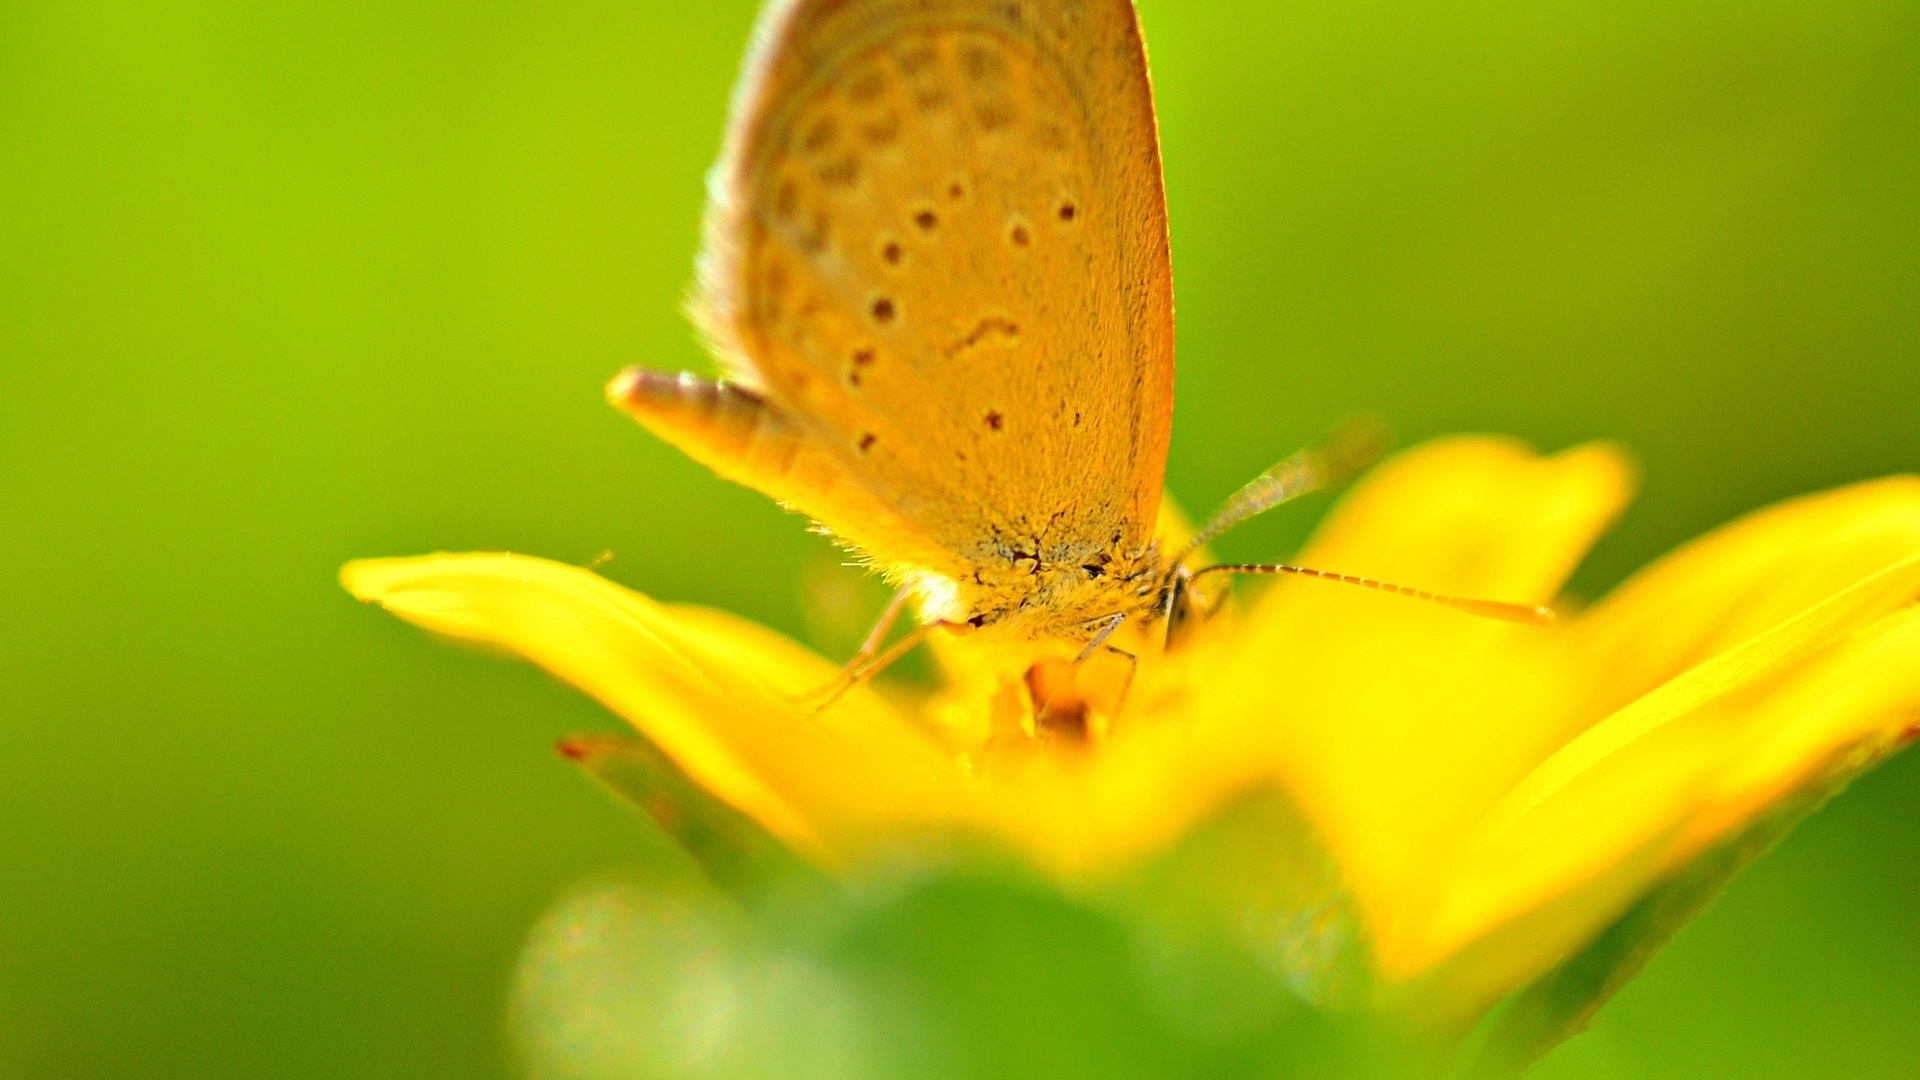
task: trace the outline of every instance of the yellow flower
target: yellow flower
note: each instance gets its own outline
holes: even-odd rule
[[[940,647],[948,691],[912,709],[861,686],[816,715],[795,700],[830,679],[835,665],[769,630],[714,610],[660,604],[576,567],[510,554],[465,554],[352,562],[342,573],[348,590],[432,631],[509,647],[591,694],[643,732],[692,778],[824,868],[850,868],[918,835],[955,830],[989,833],[1074,889],[1116,880],[1243,793],[1277,785],[1325,840],[1363,923],[1378,981],[1389,988],[1445,985],[1446,1011],[1467,1018],[1574,952],[1652,890],[1794,797],[1859,769],[1913,736],[1920,693],[1920,479],[1901,477],[1851,487],[1769,508],[1679,549],[1554,630],[1504,624],[1398,598],[1304,580],[1281,581],[1184,650],[1145,658],[1121,716],[1089,741],[1041,738],[1010,668],[953,640]],[[1464,595],[1546,603],[1630,496],[1630,469],[1602,444],[1541,458],[1508,441],[1462,437],[1417,447],[1373,471],[1334,511],[1300,559],[1304,564]]]

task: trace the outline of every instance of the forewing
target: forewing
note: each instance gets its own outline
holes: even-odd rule
[[[1023,555],[1146,546],[1159,501],[1172,406],[1172,293],[1161,169],[1145,61],[1133,12],[1126,0],[963,2],[956,0],[805,0],[770,7],[737,92],[726,147],[711,179],[698,308],[702,325],[732,376],[763,394],[860,485],[953,558],[948,570]],[[867,535],[865,511],[828,504],[803,507],[883,562],[896,558],[883,538]]]

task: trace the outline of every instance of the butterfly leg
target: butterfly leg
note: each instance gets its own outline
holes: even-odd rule
[[[1111,645],[1104,645],[1106,653],[1120,657],[1127,662],[1127,673],[1123,681],[1113,710],[1116,717],[1124,708],[1130,694],[1132,684],[1138,671],[1139,659],[1135,654]]]
[[[882,669],[924,639],[928,627],[919,628],[883,654],[880,650],[910,598],[911,589],[901,587],[875,623],[861,646],[828,684],[813,692],[802,696],[801,701],[815,701],[808,712],[816,713],[828,707],[854,685]]]
[[[1113,712],[1116,717],[1123,709],[1130,695],[1131,687],[1138,670],[1139,662],[1137,655],[1107,643],[1108,638],[1125,623],[1128,615],[1121,613],[1108,617],[1095,636],[1076,658],[1074,662],[1076,669],[1098,649],[1126,660],[1128,667]]]
[[[1083,662],[1096,651],[1102,648],[1108,639],[1125,621],[1127,617],[1125,613],[1116,613],[1105,620],[1094,636],[1073,661],[1076,666]]]
[[[1123,708],[1138,665],[1137,656],[1106,643],[1110,636],[1125,623],[1127,616],[1123,613],[1101,619],[1092,638],[1072,660],[1063,664],[1058,661],[1041,662],[1028,670],[1027,683],[1037,725],[1053,730],[1074,732],[1082,739],[1086,738],[1090,704],[1074,687],[1081,665],[1095,653],[1103,650],[1127,660],[1129,667],[1114,712]],[[1063,696],[1068,704],[1059,705]],[[1064,668],[1064,678],[1058,673]]]

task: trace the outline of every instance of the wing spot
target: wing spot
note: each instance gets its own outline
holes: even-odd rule
[[[903,256],[903,250],[898,241],[888,240],[881,246],[880,253],[882,260],[890,266],[897,266],[901,263]]]
[[[1082,419],[1082,415],[1080,412],[1076,411],[1073,416],[1072,425],[1076,427],[1080,426]]]
[[[902,50],[896,56],[896,62],[902,72],[912,76],[934,62],[935,58],[934,51],[930,45],[923,43]]]
[[[859,177],[859,161],[857,155],[849,153],[841,158],[818,167],[814,175],[824,183],[839,187],[851,186]]]
[[[863,434],[858,443],[858,448],[863,453],[868,452],[877,440],[877,436],[874,433],[868,432]]]
[[[962,48],[961,55],[963,72],[968,82],[981,83],[997,83],[1004,79],[1006,72],[1006,59],[1000,52],[986,45],[973,44]]]
[[[1024,248],[1030,245],[1031,239],[1029,231],[1024,224],[1016,223],[1010,230],[1008,236],[1011,243],[1018,247]]]
[[[923,209],[913,214],[913,221],[922,231],[931,231],[938,226],[938,216],[930,209]]]
[[[878,70],[866,69],[853,78],[848,87],[848,94],[855,102],[866,103],[879,96],[885,87],[885,78]]]
[[[890,112],[878,119],[864,123],[861,128],[862,137],[872,146],[877,148],[889,145],[897,138],[899,130],[899,121],[896,115]]]
[[[826,248],[831,223],[825,211],[816,211],[811,220],[810,226],[799,235],[798,239],[801,249],[809,254],[817,254]]]
[[[1074,221],[1078,212],[1076,205],[1071,200],[1060,203],[1057,212],[1058,219],[1064,223],[1070,223]]]
[[[1002,430],[1004,425],[1004,418],[1000,412],[990,410],[985,415],[984,420],[987,427],[992,430],[997,432]]]
[[[965,189],[963,184],[957,181],[950,183],[947,189],[947,193],[950,199],[959,200],[965,195]]]
[[[1006,344],[1011,345],[1021,332],[1018,324],[1007,319],[996,316],[989,316],[981,319],[967,335],[945,349],[946,353],[951,356],[977,346],[991,334],[997,333],[1009,339]]]
[[[895,302],[890,297],[882,296],[873,300],[870,306],[870,313],[875,321],[883,324],[891,322],[896,316],[897,312]]]
[[[849,385],[857,387],[862,385],[864,380],[863,371],[874,363],[876,359],[876,350],[870,347],[856,349],[851,356],[851,364],[846,377]]]
[[[812,125],[803,139],[803,150],[811,155],[825,148],[837,138],[838,126],[833,116],[823,116]]]

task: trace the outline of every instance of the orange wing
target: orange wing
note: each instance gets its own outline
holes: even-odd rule
[[[1171,274],[1159,153],[1145,59],[1133,11],[1127,0],[794,0],[768,7],[737,91],[724,152],[712,175],[695,314],[737,390],[797,445],[808,475],[722,453],[665,395],[629,395],[621,402],[655,430],[705,462],[802,510],[900,577],[917,568],[961,579],[1035,559],[1043,565],[1143,551],[1152,539],[1170,427],[1173,362]]]

